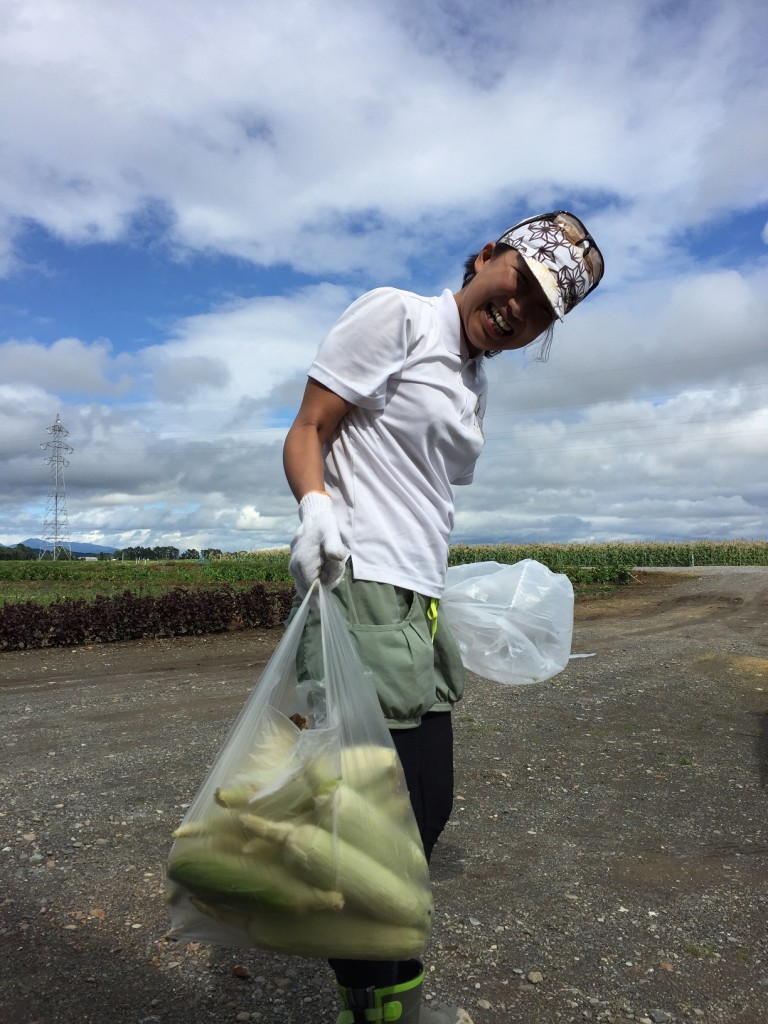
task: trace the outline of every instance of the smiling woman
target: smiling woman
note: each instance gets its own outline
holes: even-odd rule
[[[317,579],[334,589],[354,636],[362,662],[371,673],[404,770],[427,860],[449,818],[453,799],[453,737],[450,711],[463,694],[464,674],[458,646],[437,606],[445,586],[449,542],[454,520],[454,486],[470,483],[484,443],[483,426],[487,385],[483,362],[488,355],[529,346],[595,288],[603,274],[602,256],[583,224],[569,212],[557,211],[521,221],[470,259],[461,289],[430,298],[392,288],[377,288],[355,301],[333,327],[312,364],[301,408],[285,440],[284,461],[288,482],[299,503],[300,524],[292,544],[291,568],[300,600]],[[342,1000],[341,1024],[381,1019],[395,999],[402,1006],[401,1024],[454,1024],[469,1018],[456,1007],[419,1006],[424,966],[418,961],[367,961],[361,958],[332,961]],[[303,660],[310,678],[322,678],[317,616],[310,615],[304,634]]]
[[[603,275],[604,267],[602,254],[582,222],[568,211],[556,211],[527,219],[505,232],[495,244],[488,243],[481,252],[470,256],[466,263],[461,296],[466,292],[481,270],[494,261],[503,260],[507,266],[496,267],[496,276],[504,294],[510,291],[506,314],[490,301],[485,308],[486,318],[480,321],[489,328],[490,347],[478,345],[490,357],[505,349],[519,349],[540,338],[540,359],[547,359],[555,317],[560,319],[597,286]],[[456,298],[461,310],[462,304],[457,294]]]
[[[554,322],[555,314],[541,286],[519,253],[514,249],[502,244],[492,245],[488,243],[474,260],[475,273],[456,298],[469,351],[473,357],[481,354],[494,355],[504,350],[522,349],[549,330]]]

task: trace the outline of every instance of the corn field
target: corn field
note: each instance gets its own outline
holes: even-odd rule
[[[478,561],[493,561],[511,563],[527,558],[535,559],[556,572],[572,567],[607,567],[616,565],[646,568],[656,567],[768,565],[768,542],[740,540],[723,542],[703,541],[672,543],[665,542],[586,544],[455,546],[450,550],[450,564],[455,565]]]
[[[91,600],[97,596],[113,596],[129,591],[140,596],[155,597],[177,588],[197,589],[228,585],[238,589],[259,583],[292,584],[288,568],[288,548],[202,562],[184,560],[148,562],[110,561],[0,561],[0,605],[32,600],[44,604],[66,598]],[[535,559],[556,572],[566,572],[575,584],[627,582],[630,568],[723,565],[768,565],[768,541],[743,541],[724,542],[576,544],[555,545],[454,545],[448,556],[451,565],[482,561],[493,561],[508,564],[527,558]]]

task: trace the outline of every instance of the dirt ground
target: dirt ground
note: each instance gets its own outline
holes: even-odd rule
[[[732,568],[637,574],[638,582],[614,597],[577,601],[574,657],[564,672],[546,683],[510,689],[472,676],[456,718],[458,791],[454,815],[433,858],[436,927],[426,958],[428,995],[460,1002],[478,1024],[701,1021],[705,1024],[768,1023],[768,568]],[[333,1024],[336,1007],[331,976],[325,962],[167,941],[163,886],[170,837],[280,634],[252,631],[215,637],[0,654],[0,1019],[9,1024],[272,1022],[276,1024]]]

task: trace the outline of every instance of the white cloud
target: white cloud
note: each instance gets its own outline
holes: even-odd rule
[[[716,535],[749,535],[766,520],[765,496],[739,497],[760,475],[768,439],[768,382],[761,345],[763,280],[722,271],[667,285],[652,281],[623,315],[614,300],[583,307],[584,316],[563,326],[549,364],[534,364],[503,357],[489,364],[492,381],[490,410],[486,422],[487,445],[472,488],[459,490],[457,538],[491,530],[499,541],[524,535],[544,539],[567,528],[582,537],[622,537],[663,527],[678,535],[697,529],[714,530]],[[320,288],[299,293],[293,298],[254,300],[178,323],[168,343],[134,355],[136,366],[160,366],[169,378],[206,353],[229,373],[213,378],[210,389],[187,389],[185,405],[169,404],[166,394],[140,394],[139,406],[80,406],[74,417],[63,416],[74,451],[67,474],[71,530],[114,538],[132,537],[136,522],[166,544],[183,534],[189,546],[209,546],[226,537],[232,548],[286,543],[296,514],[281,473],[281,442],[286,425],[269,425],[282,404],[292,410],[298,402],[303,375],[321,335],[347,297],[341,290]],[[29,463],[44,411],[51,408],[53,397],[27,383],[19,390],[6,386],[4,408],[17,434],[4,477],[9,489],[41,503],[48,482],[42,452]],[[110,378],[109,350],[99,349],[103,379]],[[315,324],[316,336],[305,336],[304,324]],[[721,521],[726,511],[733,517],[726,530]],[[285,403],[274,401],[283,388]]]
[[[350,0],[240,0],[216,7],[200,0],[139,1],[121,6],[89,0],[4,1],[0,54],[6,72],[0,105],[4,127],[0,184],[0,273],[22,274],[24,229],[31,222],[77,245],[100,240],[201,258],[223,253],[305,272],[314,283],[281,295],[232,295],[226,304],[177,318],[159,343],[118,352],[107,339],[0,339],[0,540],[39,534],[47,483],[44,430],[60,412],[75,450],[66,476],[72,535],[121,544],[147,542],[239,548],[287,542],[296,511],[281,472],[281,442],[317,344],[356,291],[398,278],[435,291],[465,251],[495,235],[518,213],[568,199],[595,212],[588,222],[605,253],[609,273],[599,292],[559,329],[547,365],[506,357],[493,362],[488,444],[473,487],[459,492],[457,536],[496,535],[498,539],[768,533],[764,462],[768,437],[764,326],[768,319],[768,267],[753,254],[768,227],[754,226],[754,248],[716,234],[693,256],[686,239],[715,218],[759,209],[766,196],[768,69],[762,56],[768,12],[759,2],[653,4],[487,2],[480,8],[453,0],[354,2]]]
[[[118,397],[127,393],[132,383],[130,377],[122,369],[127,361],[121,358],[114,359],[108,342],[102,340],[87,345],[77,338],[61,338],[48,347],[31,340],[23,341],[13,340],[0,344],[0,377],[8,384],[33,383],[41,388],[62,393]]]
[[[201,368],[208,367],[208,385],[219,392],[219,402],[231,413],[233,402],[244,397],[257,400],[266,398],[276,386],[297,373],[305,374],[324,335],[352,297],[347,289],[330,285],[307,288],[287,296],[271,296],[237,301],[209,313],[186,318],[174,327],[173,339],[145,352],[144,358],[151,368],[156,385],[166,389],[170,379],[187,376],[193,366],[198,388],[204,382],[206,374],[200,375]],[[177,387],[173,398],[182,401],[185,392],[183,387]]]
[[[296,509],[282,475],[281,445],[287,418],[298,405],[309,365],[324,333],[352,296],[342,287],[327,285],[303,289],[292,295],[239,300],[206,314],[187,318],[174,325],[165,344],[115,356],[106,342],[89,346],[71,338],[47,347],[33,341],[0,343],[0,370],[13,383],[0,386],[0,425],[9,428],[2,432],[0,501],[23,501],[29,509],[24,536],[38,535],[50,477],[39,445],[50,439],[44,429],[60,412],[74,451],[64,475],[70,532],[78,536],[121,538],[132,536],[135,522],[158,537],[157,543],[175,543],[174,536],[184,529],[192,546],[218,546],[217,537],[228,535],[235,547],[283,544]],[[90,391],[102,402],[76,404],[79,395]]]
[[[8,6],[1,54],[9,71],[1,105],[8,162],[0,197],[9,228],[29,217],[70,240],[119,239],[147,204],[159,204],[169,215],[168,241],[183,248],[222,251],[266,263],[284,260],[309,271],[339,271],[354,266],[385,274],[418,249],[446,213],[455,228],[523,203],[552,203],[563,191],[616,194],[619,207],[597,221],[617,229],[613,275],[626,269],[627,253],[729,204],[749,206],[764,191],[766,70],[756,47],[768,17],[760,3],[696,5],[696,19],[686,3],[660,13],[650,2],[608,7],[602,3],[544,5],[486,4],[484,17],[465,18],[460,5],[353,4],[348,2],[203,4],[179,0],[114,7],[91,0],[49,0],[46,4]]]
[[[490,362],[491,396],[486,425],[487,444],[472,487],[459,489],[456,539],[499,539],[615,539],[666,531],[668,535],[754,536],[766,532],[768,492],[758,486],[768,444],[768,383],[762,342],[764,279],[728,271],[692,276],[676,283],[648,282],[622,311],[619,299],[591,300],[559,333],[550,361],[543,365],[507,356]],[[228,372],[214,377],[209,388],[184,388],[185,403],[170,402],[164,391],[141,393],[139,404],[81,406],[63,416],[74,450],[67,476],[71,530],[120,544],[137,543],[134,530],[149,531],[157,543],[238,549],[287,543],[295,524],[295,507],[282,475],[281,443],[317,343],[347,296],[343,289],[312,288],[288,297],[251,300],[178,323],[167,343],[133,355],[136,366],[159,368],[171,380],[185,367],[208,358]],[[48,478],[39,453],[35,477],[26,461],[9,462],[5,480],[30,502],[43,500]],[[11,415],[29,406],[24,423],[27,447],[51,398],[27,385]]]

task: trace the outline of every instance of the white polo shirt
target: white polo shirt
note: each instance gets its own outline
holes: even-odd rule
[[[488,382],[480,359],[470,358],[461,337],[459,312],[450,289],[438,297],[424,297],[392,288],[379,288],[363,295],[346,310],[319,349],[308,375],[354,405],[325,447],[325,481],[332,498],[342,537],[351,551],[354,577],[400,586],[434,598],[442,595],[454,514],[453,485],[469,484],[483,444],[482,424]]]

